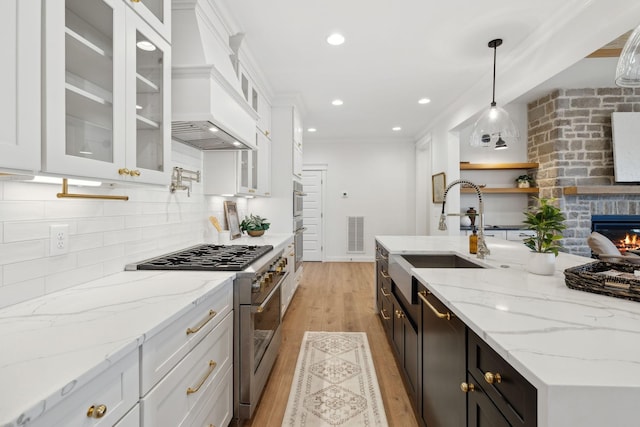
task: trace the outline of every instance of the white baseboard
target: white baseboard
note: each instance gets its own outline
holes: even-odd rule
[[[326,257],[324,262],[373,262],[375,261],[374,257],[367,255],[355,255],[351,256],[346,256]]]

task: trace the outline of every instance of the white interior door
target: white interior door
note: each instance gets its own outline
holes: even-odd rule
[[[323,261],[323,245],[322,228],[323,188],[324,176],[325,170],[313,170],[303,170],[302,178],[303,188],[305,195],[303,201],[303,222],[306,229],[303,235],[303,261]]]

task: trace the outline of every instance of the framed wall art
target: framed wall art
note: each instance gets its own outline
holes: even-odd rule
[[[444,194],[446,187],[446,177],[444,172],[432,175],[432,197],[433,203],[444,203]]]
[[[236,203],[231,201],[225,201],[224,204],[225,215],[228,226],[230,233],[230,239],[235,239],[241,237],[241,233],[239,219],[237,211]]]

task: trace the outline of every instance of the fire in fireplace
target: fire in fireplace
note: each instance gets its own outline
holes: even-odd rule
[[[628,251],[636,252],[640,251],[640,215],[592,215],[591,219],[592,225],[591,229],[603,235],[611,240],[623,254]]]

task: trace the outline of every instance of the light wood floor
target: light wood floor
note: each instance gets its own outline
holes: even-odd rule
[[[301,342],[305,331],[366,331],[370,346],[387,418],[390,426],[414,427],[418,425],[415,418],[399,372],[382,326],[374,310],[374,263],[334,263],[304,262],[303,279],[283,320],[283,342],[275,365],[265,388],[263,395],[252,420],[244,425],[255,427],[270,427],[281,426],[287,403]]]

